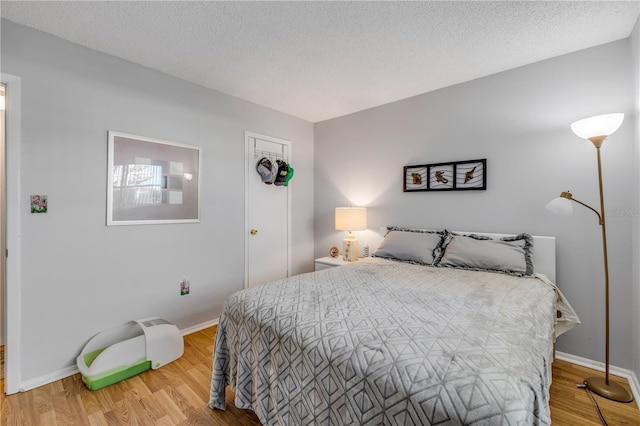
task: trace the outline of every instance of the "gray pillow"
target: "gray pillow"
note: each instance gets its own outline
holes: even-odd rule
[[[520,234],[516,236],[493,239],[484,236],[470,235],[465,236],[453,234],[448,236],[443,245],[442,256],[436,260],[437,266],[450,267],[477,270],[483,270],[506,273],[519,276],[529,276],[534,274],[531,254],[533,245],[533,238],[528,234]]]
[[[417,231],[408,231],[390,230],[379,247],[374,254],[375,257],[385,258],[426,265],[432,265],[434,260],[434,251],[440,247],[442,241],[443,235],[436,231],[427,231],[423,230]]]

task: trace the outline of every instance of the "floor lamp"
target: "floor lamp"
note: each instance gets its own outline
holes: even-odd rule
[[[584,383],[588,389],[599,395],[612,400],[622,402],[631,402],[634,398],[625,388],[609,380],[609,278],[607,254],[605,217],[600,148],[606,138],[619,128],[624,118],[624,113],[613,113],[587,118],[576,122],[571,125],[572,130],[577,136],[591,141],[596,148],[600,199],[600,212],[582,202],[575,199],[570,192],[562,192],[559,197],[548,203],[547,209],[558,214],[570,215],[573,210],[571,200],[593,211],[597,216],[601,227],[604,265],[605,285],[605,317],[606,339],[606,354],[605,377],[588,377]]]

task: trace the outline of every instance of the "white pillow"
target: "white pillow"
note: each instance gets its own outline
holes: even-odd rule
[[[440,248],[442,242],[443,234],[438,231],[415,230],[417,231],[391,230],[387,234],[379,247],[373,255],[378,257],[426,265],[432,265],[435,258],[435,251]]]
[[[470,234],[466,236],[453,234],[448,236],[443,244],[442,256],[434,262],[439,266],[500,272],[521,276],[529,276],[534,274],[531,254],[533,245],[533,238],[528,234],[521,234],[511,237],[506,237],[495,240],[487,237]]]

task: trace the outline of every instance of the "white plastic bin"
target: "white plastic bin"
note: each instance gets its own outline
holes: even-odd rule
[[[149,369],[157,369],[183,356],[184,346],[183,337],[175,325],[161,318],[148,318],[127,323],[101,332],[94,336],[85,346],[76,360],[84,382],[93,391],[133,376]]]

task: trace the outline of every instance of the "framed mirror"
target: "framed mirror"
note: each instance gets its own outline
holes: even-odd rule
[[[199,205],[201,152],[199,147],[144,137],[108,131],[108,185],[107,208],[107,225],[129,225],[200,222],[200,210]]]

